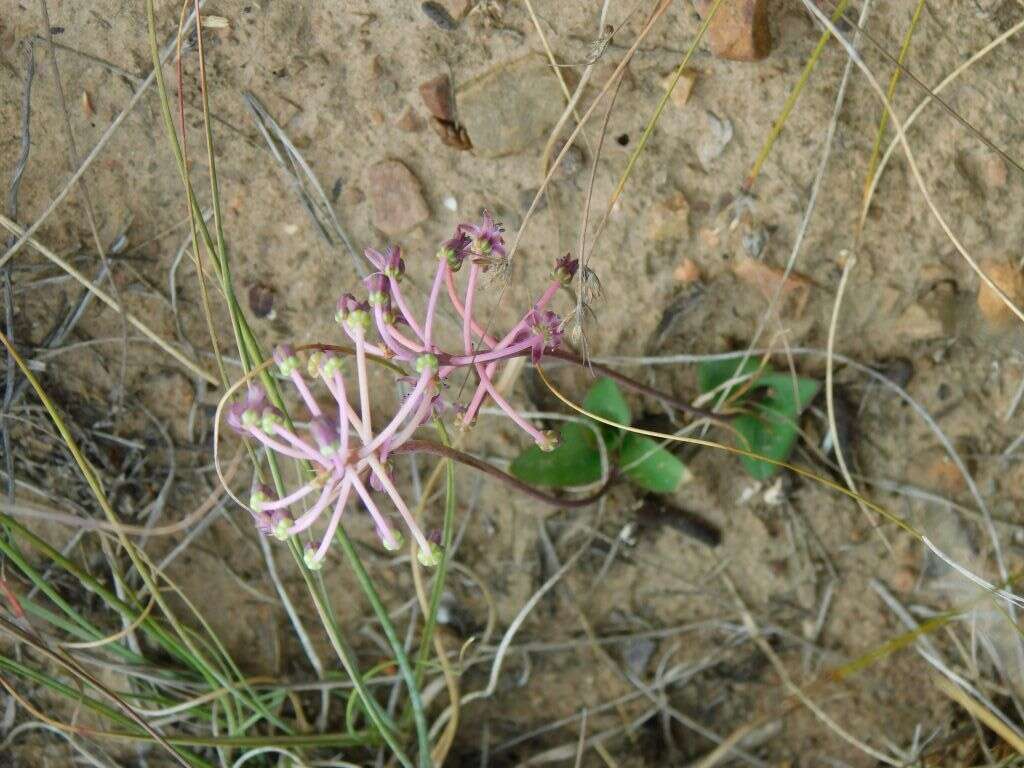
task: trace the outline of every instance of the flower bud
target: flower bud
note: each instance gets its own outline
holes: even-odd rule
[[[261,484],[253,490],[249,500],[249,505],[252,510],[257,513],[262,511],[263,504],[269,501],[274,501],[279,498],[268,485]]]
[[[364,279],[364,285],[368,292],[368,302],[371,307],[383,305],[387,302],[390,296],[390,287],[388,278],[383,273],[375,273]]]
[[[401,249],[397,246],[389,246],[386,250],[383,258],[384,264],[384,274],[393,281],[398,282],[405,273],[405,265],[404,261],[401,257]]]
[[[385,549],[390,552],[399,551],[404,545],[404,538],[400,531],[393,531],[382,532],[382,543]]]
[[[537,444],[540,449],[545,452],[550,452],[556,449],[560,443],[560,437],[554,430],[549,430],[542,433],[543,439],[537,441]]]
[[[437,257],[442,260],[446,261],[449,267],[453,271],[458,271],[461,267],[463,262],[468,254],[471,240],[470,236],[460,230],[454,234],[454,236],[442,244],[437,253]]]
[[[291,535],[289,531],[294,522],[290,516],[283,510],[275,510],[271,516],[271,534],[280,541],[286,541]]]
[[[321,362],[320,373],[325,378],[332,378],[335,373],[341,373],[344,369],[344,360],[339,356],[331,352],[325,352]]]
[[[288,377],[298,368],[299,362],[294,349],[290,344],[281,344],[276,347],[273,354],[273,358],[277,364],[280,372],[283,376]]]
[[[430,353],[425,353],[417,356],[415,363],[415,368],[416,372],[421,374],[429,370],[429,371],[436,372],[438,368],[438,360],[436,356]]]
[[[310,377],[315,378],[319,375],[320,368],[324,357],[324,352],[318,350],[314,350],[309,354],[307,362],[306,371]]]
[[[260,418],[260,428],[265,432],[272,435],[276,426],[283,424],[283,415],[281,411],[271,406],[267,406],[264,410]]]
[[[553,272],[554,279],[558,280],[561,284],[566,286],[570,285],[578,270],[580,260],[571,258],[570,253],[556,260],[556,263]]]
[[[262,413],[267,406],[266,393],[261,387],[254,385],[249,387],[244,401],[233,403],[227,410],[226,419],[230,427],[239,433],[245,433],[258,424]]]
[[[473,225],[461,225],[459,230],[471,238],[472,249],[478,256],[488,260],[492,258],[501,259],[506,255],[505,243],[503,236],[504,230],[501,224],[495,222],[489,212],[484,211],[481,223]]]
[[[441,561],[443,554],[442,548],[437,544],[433,542],[428,542],[428,550],[421,549],[417,554],[417,558],[422,565],[426,567],[436,567]]]
[[[318,445],[321,454],[326,457],[330,457],[336,455],[340,449],[340,441],[337,427],[333,422],[321,417],[313,419],[310,423],[309,429],[311,434]]]
[[[364,333],[370,327],[371,319],[368,311],[364,309],[360,308],[349,313],[344,322],[347,328],[353,333],[360,332]]]
[[[339,324],[345,321],[350,313],[361,308],[360,303],[352,293],[345,293],[339,299],[337,303],[337,310],[335,315],[335,319]]]
[[[316,559],[316,554],[318,547],[318,542],[307,542],[304,547],[303,557],[303,561],[306,567],[312,571],[319,571],[322,567],[322,560]]]

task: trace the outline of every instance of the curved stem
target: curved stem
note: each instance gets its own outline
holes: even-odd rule
[[[575,498],[566,498],[543,492],[488,463],[470,454],[442,444],[426,440],[408,440],[393,453],[428,453],[456,461],[479,471],[512,487],[525,495],[553,507],[566,508],[582,508],[594,503],[606,494],[617,477],[617,473],[614,468],[610,469],[607,479],[597,491],[587,496]]]
[[[631,390],[663,401],[673,408],[689,415],[706,419],[719,423],[728,423],[735,417],[731,415],[718,413],[691,405],[668,394],[633,379],[611,368],[592,361],[585,360],[576,353],[565,350],[551,350],[543,353],[547,356],[559,359],[587,368],[611,379]]]

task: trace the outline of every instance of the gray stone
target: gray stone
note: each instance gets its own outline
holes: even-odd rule
[[[386,235],[393,236],[403,234],[429,218],[429,209],[424,198],[420,182],[404,164],[396,160],[385,160],[372,166],[367,170],[366,185],[373,209],[373,225]]]
[[[546,61],[541,57],[532,54],[523,58],[500,65],[466,84],[457,94],[458,115],[470,138],[475,155],[494,158],[516,154],[537,145],[558,120],[564,108],[563,95],[557,80]]]

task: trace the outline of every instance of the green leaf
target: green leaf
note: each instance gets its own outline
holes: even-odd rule
[[[700,392],[706,393],[716,389],[729,380],[736,377],[749,375],[758,371],[761,366],[760,360],[751,356],[745,360],[740,358],[706,361],[698,366],[698,381]],[[726,397],[728,398],[739,385],[731,386]]]
[[[583,404],[585,410],[613,422],[627,426],[631,423],[631,415],[629,406],[615,382],[609,378],[600,378],[592,386],[588,392]],[[622,437],[622,431],[605,424],[599,423],[604,441],[609,450],[615,450]]]
[[[795,390],[793,378],[789,374],[769,373],[757,379],[756,388],[768,388],[767,396],[755,406],[758,413],[743,414],[732,421],[732,425],[740,435],[738,446],[777,461],[786,461],[793,449],[797,436],[799,415],[818,393],[821,385],[817,380],[797,377]],[[759,480],[764,480],[775,474],[779,469],[778,465],[745,456],[740,458],[748,474]]]
[[[659,493],[672,493],[691,479],[691,473],[679,459],[653,439],[631,433],[626,433],[619,456],[619,466],[623,468],[624,474],[636,484],[647,490]]]
[[[596,439],[590,428],[575,422],[567,422],[560,430],[561,442],[553,451],[545,452],[535,445],[522,452],[512,463],[510,469],[514,476],[532,485],[563,488],[584,485],[601,479],[600,455],[596,445]]]

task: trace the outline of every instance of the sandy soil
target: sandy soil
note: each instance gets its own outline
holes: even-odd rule
[[[516,642],[573,644],[513,655],[495,696],[467,710],[451,765],[476,765],[487,743],[492,764],[515,764],[579,737],[579,720],[501,751],[507,740],[588,708],[588,734],[619,726],[649,708],[643,697],[617,709],[602,704],[636,690],[626,673],[651,683],[659,664],[694,666],[666,699],[681,716],[723,737],[772,710],[787,689],[758,646],[742,638],[736,604],[719,575],[728,573],[796,684],[805,685],[905,630],[869,584],[877,578],[908,604],[942,611],[968,594],[906,533],[886,526],[887,546],[852,501],[791,475],[777,488],[758,487],[727,454],[683,451],[696,479],[670,500],[721,527],[723,543],[712,549],[665,525],[635,526],[638,499],[628,487],[616,488],[600,510],[556,514],[460,473],[461,563],[492,592],[499,634],[552,571],[538,531],[542,523],[563,562],[581,545],[581,530],[599,534],[564,581],[537,606]],[[451,31],[430,22],[417,3],[293,3],[266,1],[209,4],[231,26],[209,34],[208,67],[228,236],[239,293],[268,292],[274,310],[253,324],[267,342],[336,341],[333,302],[359,279],[344,244],[325,240],[261,136],[243,96],[255,95],[306,159],[355,245],[382,247],[390,240],[375,226],[368,169],[383,159],[400,159],[420,182],[429,216],[399,237],[414,280],[426,280],[436,246],[456,224],[489,208],[515,233],[543,176],[543,139],[500,159],[445,145],[432,129],[417,87],[444,73],[462,90],[480,76],[544,49],[524,3],[484,0]],[[604,288],[588,338],[593,355],[625,356],[718,353],[748,344],[765,315],[764,281],[743,279],[745,263],[784,267],[799,231],[847,56],[830,45],[744,206],[735,204],[741,184],[819,34],[799,2],[769,2],[773,50],[759,63],[727,62],[698,50],[695,87],[684,107],[670,101],[595,247],[591,264]],[[905,390],[932,418],[965,462],[993,516],[1009,570],[1024,564],[1018,538],[1024,477],[1017,455],[1001,455],[1020,430],[1021,410],[1011,408],[1024,371],[1019,325],[988,322],[976,308],[979,279],[937,224],[898,151],[884,174],[859,244],[854,242],[866,169],[880,113],[877,97],[855,71],[838,121],[830,162],[796,266],[804,281],[797,296],[767,318],[762,339],[785,368],[787,347],[824,349],[843,265],[856,252],[836,331],[836,351],[884,371],[912,370]],[[174,463],[176,474],[163,519],[182,519],[217,483],[209,468],[212,410],[219,396],[150,344],[129,341],[121,397],[122,325],[110,308],[92,304],[59,353],[44,359],[38,346],[80,289],[27,247],[13,260],[15,338],[37,360],[44,384],[88,439],[126,517],[142,514]],[[172,309],[169,276],[186,232],[179,178],[166,145],[155,91],[150,89],[85,175],[103,244],[115,247],[113,281],[124,305],[213,371],[194,269],[182,260]],[[1012,157],[1021,157],[1021,41],[1012,37],[944,90],[943,100],[973,131],[933,104],[908,134],[933,202],[973,257],[1017,261],[1024,227],[1023,176],[982,142],[979,132]],[[988,578],[998,578],[991,540],[974,513],[980,503],[915,408],[860,370],[837,364],[836,383],[853,426],[853,471],[871,494]],[[248,672],[303,676],[309,672],[243,514],[230,509],[173,564],[172,575],[197,602]],[[49,2],[63,89],[79,157],[93,147],[151,69],[141,2]],[[943,741],[967,720],[930,682],[928,666],[906,649],[843,681],[809,688],[815,701],[851,734],[877,745],[910,746],[916,726]],[[688,2],[673,3],[630,64],[611,113],[594,183],[592,220],[603,215],[622,170],[700,21]],[[573,165],[558,173],[524,233],[510,281],[489,290],[495,326],[506,324],[542,285],[553,258],[575,248],[604,109],[599,109]],[[911,73],[930,87],[1023,16],[1015,3],[964,1],[928,4],[906,60]],[[30,224],[64,186],[72,163],[46,42],[35,42],[30,154],[15,218]],[[0,178],[9,179],[18,161],[27,42],[46,31],[36,3],[19,0],[0,14]],[[770,765],[876,764],[798,705],[748,749]],[[619,765],[684,765],[714,746],[691,728],[656,717],[604,746]],[[16,477],[89,510],[87,490],[74,481],[39,420],[16,427]],[[580,63],[593,48],[600,3],[590,0],[534,0],[541,30],[560,61]],[[74,191],[38,232],[38,239],[94,277],[99,269],[81,191]],[[863,57],[884,88],[914,3],[876,2],[868,18]],[[595,67],[584,109],[640,31],[650,2],[622,24],[633,5],[611,2],[608,19],[619,28]],[[488,610],[479,587],[457,573],[451,587],[457,618],[444,632],[453,647],[483,630]],[[347,572],[339,563],[328,575],[342,620],[369,657],[375,650]],[[524,439],[493,421],[469,437],[471,449],[499,461],[514,457]],[[633,373],[684,398],[696,396],[694,366],[630,366]],[[407,570],[375,557],[372,564],[393,606],[413,595]],[[806,419],[800,462],[828,473],[814,449],[826,431],[823,400]],[[191,79],[185,95],[197,179],[203,174],[198,86]],[[557,401],[527,372],[515,395],[524,406],[558,410]],[[581,618],[602,638],[693,625],[685,631],[589,648]],[[893,102],[903,119],[926,93],[905,76]],[[801,374],[824,377],[823,355],[792,355]],[[161,40],[171,36],[178,6],[158,1]],[[967,670],[1012,690],[1023,682],[1012,662],[1007,677]],[[588,377],[558,370],[559,384],[580,395]],[[685,258],[699,268],[700,280],[683,284],[675,274]],[[885,491],[895,484],[929,491],[938,502]],[[982,612],[981,626],[1001,648],[1007,635]],[[232,346],[227,315],[215,309],[223,349]],[[466,672],[465,691],[484,686],[487,669]],[[663,419],[657,403],[633,399],[634,410]],[[663,226],[680,199],[686,203],[682,225]],[[177,536],[151,541],[155,556],[172,550]],[[284,567],[285,584],[300,599],[300,576]],[[43,527],[54,543],[70,540],[68,528]],[[352,533],[372,545],[371,528],[356,520]],[[39,419],[30,396],[13,413]],[[605,764],[590,750],[583,764]],[[572,88],[579,68],[563,70]]]

